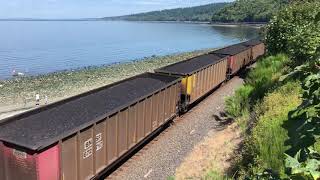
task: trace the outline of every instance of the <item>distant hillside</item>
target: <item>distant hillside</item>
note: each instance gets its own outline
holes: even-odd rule
[[[118,20],[139,21],[211,21],[213,14],[224,7],[228,5],[230,3],[213,3],[215,4],[211,4],[193,7],[185,8],[170,9],[170,10],[155,11],[144,13],[130,15],[114,17],[107,17],[103,19],[108,20]]]
[[[228,5],[218,11],[215,12],[213,16],[212,21],[217,22],[268,22],[271,18],[278,10],[287,5],[289,0],[236,0],[235,2]]]

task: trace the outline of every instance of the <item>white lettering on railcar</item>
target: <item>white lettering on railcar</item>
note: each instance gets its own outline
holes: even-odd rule
[[[14,149],[13,151],[13,155],[18,158],[22,159],[26,159],[27,157],[27,153],[17,150]]]
[[[96,151],[98,151],[102,149],[103,147],[102,133],[100,133],[96,135]]]
[[[83,159],[85,159],[89,157],[93,154],[93,139],[91,138],[89,139],[88,140],[84,142],[84,146]]]
[[[102,142],[97,142],[96,147],[96,151],[98,151],[102,149],[103,147],[103,142],[101,141]]]
[[[88,149],[83,152],[83,159],[85,159],[89,157],[93,154],[93,152],[92,148]]]
[[[89,139],[88,140],[84,142],[84,148],[85,150],[91,148],[93,144],[92,141],[94,139],[91,138]]]

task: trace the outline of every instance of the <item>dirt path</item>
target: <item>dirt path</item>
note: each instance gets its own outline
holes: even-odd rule
[[[231,165],[232,159],[231,159],[234,152],[239,146],[242,140],[241,137],[241,132],[235,123],[224,128],[217,132],[212,130],[205,139],[194,148],[192,152],[187,155],[183,162],[176,170],[175,176],[177,180],[194,179],[200,179],[214,169],[214,172],[222,175],[227,172]]]
[[[238,142],[235,131],[230,127],[223,131],[219,131],[220,123],[214,117],[222,112],[224,108],[224,98],[233,94],[236,88],[243,84],[243,80],[237,77],[235,77],[204,100],[182,117],[175,119],[174,124],[167,129],[162,133],[113,173],[107,179],[131,180],[152,179],[158,180],[167,179],[168,177],[177,175],[178,179],[192,176],[196,178],[202,174],[205,175],[204,168],[212,167],[212,162],[217,162],[222,169],[227,165],[226,159],[228,154],[224,154],[220,157],[219,152],[216,157],[204,148],[213,148],[215,151],[219,149],[221,153],[224,153],[223,149],[227,149],[232,150],[233,146],[228,146],[228,142]],[[202,162],[203,158],[206,160]]]

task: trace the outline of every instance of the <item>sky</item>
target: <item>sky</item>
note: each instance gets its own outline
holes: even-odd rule
[[[110,16],[114,16],[144,12],[156,10],[168,9],[182,7],[188,7],[212,3],[219,2],[229,2],[234,0],[0,0],[0,19],[9,18],[48,18],[52,19],[59,18],[97,18]]]

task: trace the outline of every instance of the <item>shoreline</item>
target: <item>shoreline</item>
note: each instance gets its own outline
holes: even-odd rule
[[[257,28],[261,28],[267,24],[265,23],[210,23],[209,25],[213,26],[222,27],[237,27],[241,26],[248,27]]]
[[[103,21],[116,21],[133,22],[142,22],[159,23],[178,23],[195,24],[202,24],[213,25],[230,26],[263,26],[267,24],[267,22],[221,22],[203,21],[168,21],[162,20],[164,21],[158,20],[160,21],[146,20],[128,20],[120,19],[116,20],[108,19],[103,19]]]
[[[73,96],[101,87],[127,78],[132,76],[146,72],[151,72],[155,69],[171,64],[187,59],[204,54],[215,49],[198,50],[184,53],[179,53],[163,56],[154,56],[146,58],[108,65],[97,66],[81,68],[76,70],[70,70],[62,71],[41,75],[4,80],[0,80],[0,119],[1,119],[26,111],[36,108],[35,94],[39,93],[40,97],[40,106],[45,106],[45,96],[48,96],[48,104],[56,102],[64,99]]]
[[[262,26],[267,24],[267,22],[222,22],[202,21],[180,21],[160,20],[156,21],[152,20],[135,20],[115,19],[111,19],[97,18],[93,18],[73,19],[36,19],[20,18],[22,19],[16,18],[18,19],[0,19],[0,21],[22,21],[29,22],[36,21],[34,22],[43,21],[49,21],[47,22],[54,21],[66,21],[70,22],[75,21],[75,22],[82,21],[115,21],[134,22],[140,22],[159,23],[177,23],[196,24],[200,24],[217,25],[234,26],[238,25],[239,26]]]
[[[79,72],[84,71],[94,71],[99,69],[108,68],[112,68],[118,66],[129,64],[132,64],[141,62],[153,60],[165,58],[174,58],[181,55],[192,53],[207,52],[215,50],[220,48],[209,48],[205,49],[195,50],[193,51],[179,52],[166,55],[158,55],[160,56],[154,55],[128,60],[124,60],[120,62],[114,62],[107,64],[96,65],[92,65],[81,67],[72,68],[59,70],[51,72],[36,74],[38,73],[30,74],[27,73],[22,76],[12,76],[9,78],[0,79],[0,89],[2,86],[1,82],[2,83],[10,82],[18,80],[23,80],[34,79],[47,76],[59,75],[67,73]]]

